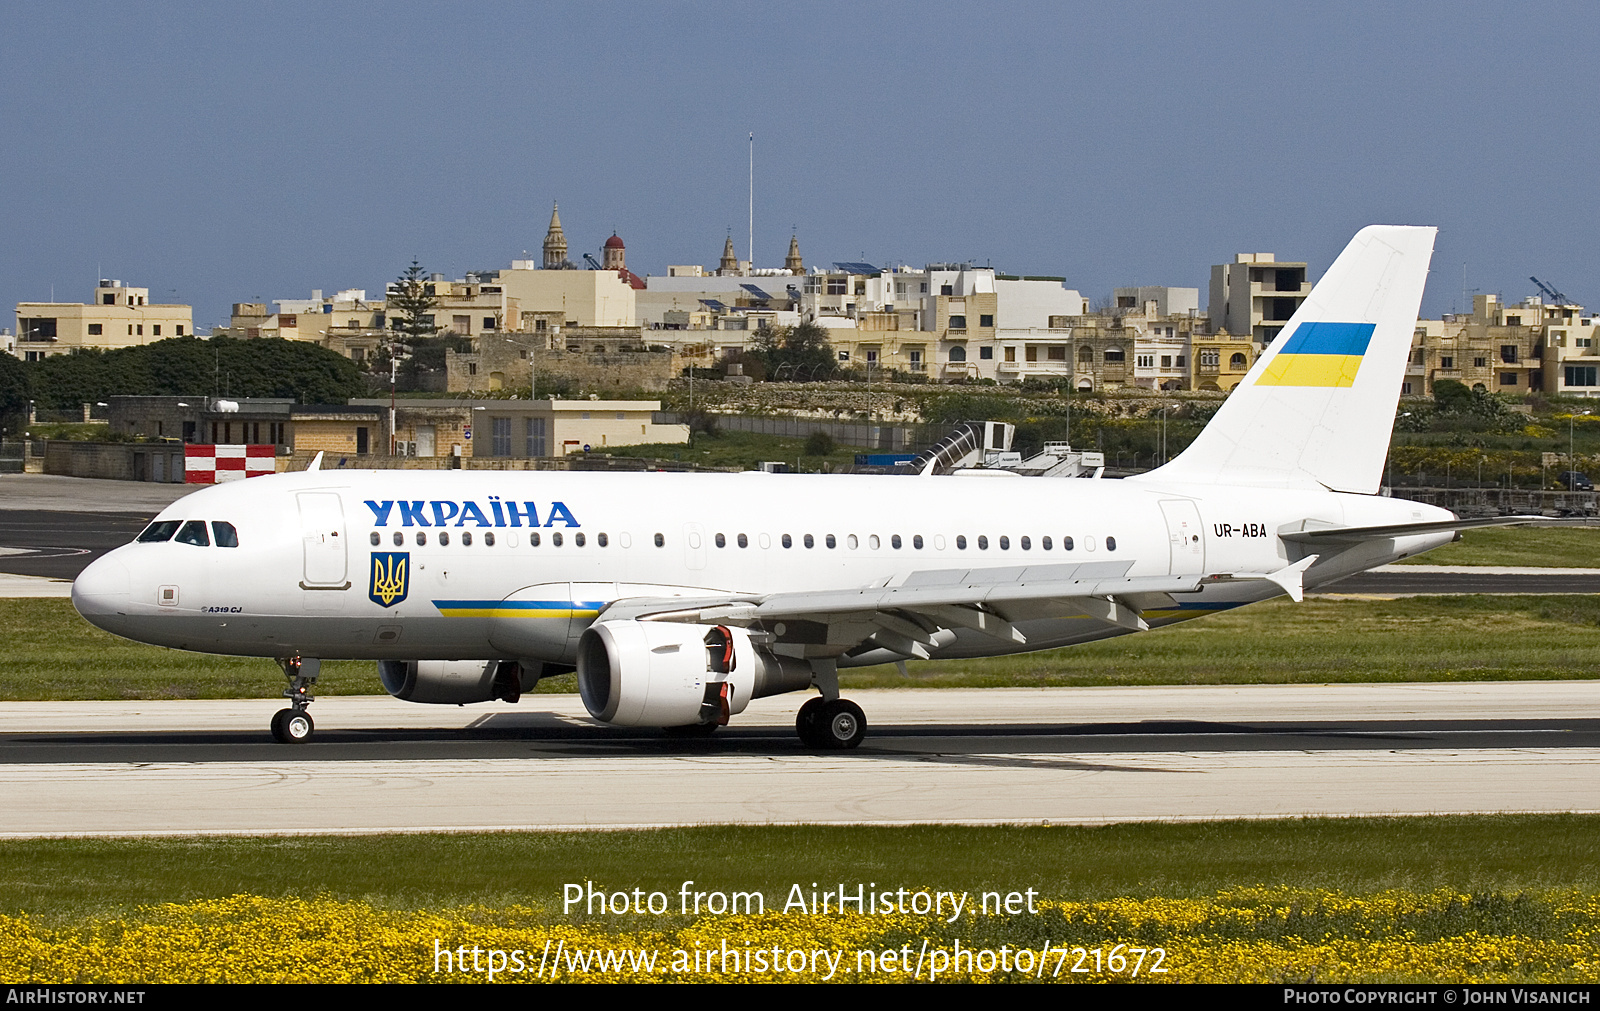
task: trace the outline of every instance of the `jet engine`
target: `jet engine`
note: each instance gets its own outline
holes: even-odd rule
[[[747,630],[731,627],[628,620],[598,622],[585,630],[579,642],[577,668],[581,696],[589,712],[598,720],[616,725],[672,727],[726,723],[729,716],[743,711],[751,699],[807,688],[812,674],[805,661],[779,656],[756,646]]]
[[[448,704],[466,704],[499,700],[516,703],[524,691],[531,690],[541,675],[540,665],[525,665],[513,660],[396,661],[380,660],[378,664],[380,678],[385,690],[398,699],[419,703]]]

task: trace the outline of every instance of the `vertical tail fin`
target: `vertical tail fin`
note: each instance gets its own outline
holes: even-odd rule
[[[1302,487],[1371,494],[1378,491],[1395,411],[1436,234],[1434,227],[1373,225],[1359,231],[1193,444],[1173,461],[1149,475],[1172,480],[1279,487]]]

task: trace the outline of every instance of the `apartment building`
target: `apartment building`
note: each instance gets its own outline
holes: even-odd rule
[[[191,307],[187,305],[150,303],[148,288],[129,286],[119,279],[102,279],[96,288],[94,301],[89,304],[42,302],[20,302],[16,306],[17,329],[12,354],[29,361],[87,349],[108,350],[193,334]]]
[[[1307,276],[1307,263],[1278,261],[1273,253],[1239,253],[1233,263],[1214,265],[1211,270],[1209,313],[1212,332],[1226,331],[1232,334],[1248,334],[1259,349],[1271,343],[1311,291],[1312,285]]]

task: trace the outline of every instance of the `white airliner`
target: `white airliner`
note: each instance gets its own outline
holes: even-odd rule
[[[516,700],[542,677],[575,667],[585,707],[601,722],[707,734],[761,696],[817,689],[797,715],[798,736],[810,748],[854,748],[866,730],[862,709],[839,696],[837,668],[930,658],[979,657],[1055,648],[1158,627],[1319,585],[1450,542],[1464,522],[1446,510],[1376,494],[1436,230],[1374,225],[1360,231],[1193,444],[1170,464],[1126,481],[956,476],[693,475],[525,472],[309,471],[217,485],[176,501],[132,542],[93,562],[74,583],[73,604],[90,623],[127,638],[186,650],[275,658],[291,681],[272,732],[282,742],[308,739],[314,727],[306,708],[323,658],[377,659],[384,688],[403,701],[450,704]]]

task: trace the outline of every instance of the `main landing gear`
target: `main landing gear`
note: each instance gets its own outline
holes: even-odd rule
[[[844,750],[856,748],[865,736],[866,719],[860,707],[849,700],[838,698],[832,700],[816,697],[807,701],[798,712],[796,722],[797,733],[806,748],[814,750]]]
[[[809,699],[799,710],[796,720],[796,731],[803,745],[810,750],[846,750],[858,747],[865,735],[867,723],[863,712],[857,704],[839,697],[836,661],[831,659],[812,660],[813,684],[822,693],[820,697]]]
[[[272,737],[280,743],[299,743],[309,740],[315,731],[314,722],[306,709],[313,700],[310,690],[315,684],[320,670],[320,659],[295,657],[278,660],[290,684],[283,693],[290,701],[290,707],[276,712],[271,722]]]

